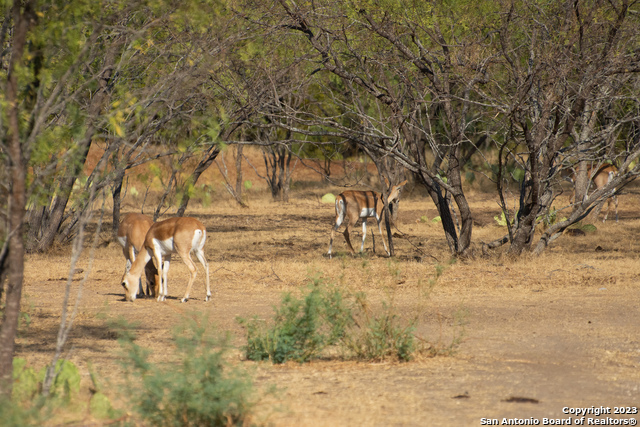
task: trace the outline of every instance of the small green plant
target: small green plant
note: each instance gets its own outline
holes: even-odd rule
[[[56,362],[55,375],[50,391],[50,395],[54,398],[60,399],[67,404],[71,402],[72,398],[77,395],[80,389],[81,376],[79,370],[71,361],[60,359]],[[44,370],[43,372],[43,380],[44,378]]]
[[[69,404],[78,393],[80,388],[81,376],[79,371],[75,364],[65,359],[60,359],[56,362],[55,371],[55,375],[49,393],[52,398],[60,401],[65,404]],[[13,374],[14,380],[13,395],[13,399],[17,401],[31,401],[35,396],[41,392],[42,386],[46,372],[46,368],[41,369],[37,374],[32,367],[27,366],[26,360],[19,358],[15,358],[13,363],[14,367]]]
[[[378,361],[394,358],[400,361],[410,361],[416,349],[414,333],[415,329],[415,320],[406,322],[397,314],[393,306],[383,303],[381,314],[375,315],[368,308],[368,303],[364,294],[357,295],[358,307],[355,324],[360,326],[354,329],[343,341],[358,359]]]
[[[597,231],[597,227],[595,225],[591,224],[584,224],[579,226],[580,229],[585,232],[593,232]]]
[[[498,215],[494,216],[494,220],[496,221],[498,225],[502,227],[506,227],[507,225],[507,220],[505,215],[504,212],[502,212]]]
[[[37,426],[41,425],[43,418],[40,414],[39,408],[35,405],[27,405],[17,404],[10,399],[4,398],[0,398],[0,415],[1,425],[4,427],[12,427]]]
[[[544,227],[548,227],[558,222],[561,222],[566,221],[567,218],[565,217],[558,218],[558,210],[552,207],[548,213],[546,214],[548,215],[541,216],[537,218],[537,221],[542,221],[544,226]]]
[[[518,182],[522,182],[524,179],[526,175],[526,173],[524,169],[519,168],[515,168],[511,173],[514,180]]]
[[[327,289],[317,277],[310,287],[309,293],[302,298],[297,298],[289,294],[285,294],[279,307],[275,308],[274,325],[269,328],[257,318],[247,319],[238,318],[239,323],[247,328],[247,336],[246,357],[250,360],[270,360],[274,363],[279,364],[291,360],[303,363],[318,357],[327,346],[334,344],[343,336],[350,321],[350,312],[345,303],[340,292],[335,289]]]
[[[155,364],[149,362],[150,353],[133,342],[130,334],[124,334],[121,343],[128,353],[124,363],[129,379],[126,392],[129,407],[135,409],[144,424],[163,426],[218,426],[243,425],[249,421],[255,403],[252,399],[252,384],[246,374],[230,366],[226,359],[226,355],[230,347],[228,335],[220,336],[208,328],[209,321],[201,314],[195,314],[174,330],[173,347],[174,357],[165,357],[165,361]]]
[[[110,399],[103,393],[103,389],[97,375],[93,369],[92,363],[88,362],[88,367],[92,384],[92,390],[93,394],[89,403],[89,408],[92,415],[97,418],[102,419],[112,419],[120,416],[120,413],[113,407]]]
[[[22,358],[14,358],[13,363],[13,378],[14,382],[12,392],[12,399],[16,402],[29,402],[39,393],[42,382],[33,368],[27,366],[27,361]]]
[[[43,419],[49,419],[54,408],[62,406],[68,406],[73,402],[79,391],[81,378],[78,368],[69,360],[59,359],[56,364],[54,381],[51,386],[49,396],[45,398],[41,393],[43,381],[45,376],[46,367],[37,372],[27,364],[27,360],[20,358],[13,358],[13,385],[11,399],[0,399],[0,418],[3,426],[18,426],[41,425]]]

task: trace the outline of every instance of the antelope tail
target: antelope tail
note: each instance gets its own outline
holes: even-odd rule
[[[338,227],[343,223],[345,215],[345,203],[342,197],[341,197],[336,200],[335,205],[336,212],[337,216],[336,221],[336,227]]]

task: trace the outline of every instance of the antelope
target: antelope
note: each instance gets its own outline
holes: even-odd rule
[[[596,188],[599,189],[608,184],[613,178],[618,171],[616,166],[609,164],[608,165],[604,165],[597,169],[594,174],[593,168],[589,169],[588,174]],[[616,222],[619,220],[618,213],[618,199],[615,193],[615,188],[614,193],[607,201],[607,210],[603,219],[603,223],[606,221],[609,213],[612,201],[613,201],[615,210]],[[604,201],[601,206],[597,207],[594,213],[596,220],[604,203]]]
[[[618,171],[616,166],[609,164],[605,164],[597,168],[593,167],[589,167],[587,171],[587,175],[589,178],[589,188],[592,184],[596,186],[596,190],[602,188],[610,182]],[[619,219],[618,212],[618,201],[614,188],[614,193],[607,201],[607,210],[602,222],[606,222],[611,207],[611,203],[614,203],[616,218],[617,223]],[[596,220],[604,204],[604,200],[599,206],[597,206],[594,212],[594,216]],[[575,195],[575,188],[570,198],[570,202],[577,202]],[[571,183],[575,183],[575,173],[570,179]]]
[[[125,290],[125,300],[134,301],[136,297],[135,286],[140,278],[144,265],[153,259],[158,270],[158,280],[156,284],[156,291],[157,301],[165,301],[168,293],[167,284],[167,276],[172,254],[177,253],[190,270],[190,276],[186,292],[181,302],[185,302],[189,299],[190,291],[197,274],[197,269],[189,254],[193,252],[205,269],[206,277],[206,301],[210,301],[211,295],[209,277],[209,267],[203,251],[206,240],[206,228],[198,219],[187,217],[177,217],[154,223],[149,229],[144,240],[144,248],[133,263],[129,272],[125,275],[122,284]]]
[[[125,275],[130,271],[132,264],[135,260],[137,254],[143,249],[146,233],[153,223],[152,219],[145,215],[136,213],[130,213],[125,215],[117,231],[117,241],[122,247],[124,256],[126,260]],[[150,295],[155,289],[157,270],[151,260],[145,265],[146,287],[146,294]],[[145,295],[141,281],[140,279],[138,294]]]
[[[383,206],[382,195],[374,191],[356,191],[350,190],[342,193],[337,196],[335,204],[336,217],[335,222],[331,230],[330,244],[328,254],[331,259],[332,255],[332,246],[334,234],[346,219],[346,224],[344,235],[347,245],[351,252],[355,253],[350,241],[349,233],[349,229],[355,225],[358,219],[362,219],[362,227],[363,231],[362,242],[360,252],[364,251],[364,244],[366,236],[366,226],[368,217],[373,217],[376,219],[381,238],[386,252],[390,255],[385,242],[381,229],[381,217]],[[407,182],[406,180],[401,183],[391,187],[388,198],[388,204],[398,199],[400,190]],[[375,254],[375,238],[372,230],[373,248]]]

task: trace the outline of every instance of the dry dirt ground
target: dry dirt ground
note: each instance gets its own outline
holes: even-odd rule
[[[563,408],[610,407],[612,418],[631,417],[612,414],[616,407],[640,407],[640,291],[638,262],[640,226],[637,195],[628,194],[620,198],[621,222],[598,223],[598,231],[579,237],[561,237],[540,257],[525,256],[515,261],[499,255],[451,263],[439,223],[430,222],[437,212],[425,197],[407,193],[401,203],[395,247],[397,255],[393,260],[381,255],[379,238],[374,256],[369,234],[364,257],[348,255],[341,234],[333,245],[339,256],[326,258],[333,207],[320,202],[321,190],[295,190],[288,205],[257,197],[249,201],[251,208],[240,209],[226,197],[208,207],[193,206],[189,214],[203,221],[209,234],[206,249],[212,275],[213,301],[206,303],[201,269],[188,302],[180,303],[187,281],[186,267],[174,258],[169,275],[169,298],[164,303],[145,298],[125,303],[120,282],[125,264],[120,248],[103,232],[91,266],[87,249],[78,267],[91,272],[82,289],[79,312],[64,356],[77,364],[83,373],[83,389],[89,389],[89,363],[106,384],[117,384],[121,368],[115,361],[121,351],[109,322],[121,317],[137,325],[138,343],[152,350],[157,360],[166,350],[173,326],[187,313],[204,311],[219,330],[229,330],[238,349],[247,341],[243,330],[236,321],[236,316],[269,318],[284,292],[300,293],[316,274],[350,292],[364,291],[373,302],[392,301],[399,313],[419,319],[417,336],[445,353],[436,357],[419,356],[409,363],[324,360],[306,364],[288,363],[280,366],[245,361],[239,349],[234,362],[250,370],[259,391],[276,384],[280,393],[263,399],[254,422],[277,426],[479,426],[487,419],[515,418],[533,420],[578,418],[563,412]],[[31,367],[43,367],[52,357],[69,266],[70,248],[61,248],[46,255],[31,255],[27,259],[23,306],[32,321],[18,339],[16,356],[27,358]],[[470,200],[476,216],[473,241],[476,247],[505,233],[492,218],[499,210],[492,195],[472,190]],[[78,412],[67,419],[72,425],[102,425],[79,406]],[[108,390],[115,402],[120,392],[115,385]],[[123,211],[139,211],[139,207],[128,205]],[[354,232],[352,241],[359,241],[361,234]],[[80,280],[73,281],[73,295]]]

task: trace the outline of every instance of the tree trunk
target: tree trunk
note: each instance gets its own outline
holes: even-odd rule
[[[217,157],[221,150],[216,146],[212,145],[205,153],[203,157],[198,164],[195,169],[192,176],[194,187],[197,182],[200,176],[204,173]],[[187,209],[188,203],[190,198],[188,194],[185,194],[183,198],[180,206],[177,212],[177,216],[182,217]]]
[[[175,167],[172,167],[172,173],[165,187],[165,189],[157,205],[153,215],[153,221],[156,222],[160,216],[164,213],[163,210],[167,199],[172,191],[174,187],[174,182],[176,182],[176,188],[177,186],[177,180],[176,176],[178,171]]]
[[[28,248],[28,252],[44,252],[49,249],[52,245],[63,221],[65,212],[73,186],[88,155],[91,139],[89,132],[93,133],[94,128],[91,125],[87,130],[87,134],[85,134],[85,138],[79,145],[80,152],[76,163],[78,166],[73,167],[67,178],[63,180],[58,189],[56,197],[50,212],[47,216],[47,221],[43,221],[38,224],[30,224],[41,227],[40,234],[40,239],[29,243]]]
[[[272,147],[268,147],[268,154],[267,152],[267,148],[263,148],[263,157],[265,165],[266,171],[266,180],[269,186],[274,200],[278,199],[280,192],[280,188],[278,184],[277,175],[277,170],[278,158],[276,154],[276,150]]]
[[[114,179],[112,189],[112,198],[113,202],[112,219],[113,220],[112,227],[112,231],[114,239],[116,238],[118,229],[120,224],[121,198],[122,186],[125,174],[125,169],[119,169]]]
[[[116,59],[116,51],[121,44],[113,42],[107,51],[104,63],[104,71],[98,80],[99,88],[91,99],[91,103],[88,109],[88,125],[83,138],[78,144],[78,156],[73,162],[75,166],[71,166],[67,174],[67,178],[63,180],[56,191],[54,204],[50,214],[46,217],[47,221],[39,224],[30,224],[42,228],[38,234],[42,236],[40,241],[31,241],[27,249],[30,252],[44,252],[50,248],[62,223],[66,207],[75,182],[82,171],[88,155],[100,111],[105,102],[109,100],[109,84]]]
[[[9,268],[7,261],[8,257],[8,241],[5,243],[0,251],[0,301],[2,301],[5,287],[5,280],[7,276]]]
[[[224,154],[220,155],[221,162],[217,161],[215,162],[224,180],[224,184],[225,188],[232,196],[241,207],[249,207],[241,198],[235,190],[230,181],[228,171],[226,166],[226,162],[224,160]]]
[[[573,201],[576,205],[573,209],[577,208],[577,203],[581,203],[587,196],[590,177],[587,176],[588,170],[586,161],[582,160],[578,164],[574,178],[574,199]]]
[[[283,159],[286,157],[286,160],[283,161],[284,167],[281,171],[282,175],[282,202],[289,203],[289,197],[293,171],[291,167],[292,153],[290,149],[283,149]]]
[[[462,190],[461,169],[463,163],[459,163],[460,151],[457,147],[451,156],[449,156],[449,165],[447,177],[449,183],[455,192],[453,197],[459,212],[461,225],[459,231],[458,247],[456,253],[459,255],[464,255],[470,247],[471,243],[473,221],[470,207]]]
[[[36,18],[33,1],[14,2],[12,10],[14,17],[14,29],[12,47],[12,54],[8,68],[6,91],[8,127],[6,137],[10,167],[11,188],[10,192],[9,235],[9,251],[7,261],[9,265],[8,282],[6,293],[6,304],[0,329],[0,397],[7,399],[11,397],[13,381],[13,358],[15,347],[15,339],[17,331],[24,274],[24,248],[23,235],[26,201],[26,159],[20,139],[19,109],[21,105],[18,101],[18,82],[15,69],[22,61],[27,36],[30,26]]]
[[[242,199],[243,184],[242,163],[243,149],[244,145],[238,143],[236,153],[236,182],[235,189],[238,199]]]

